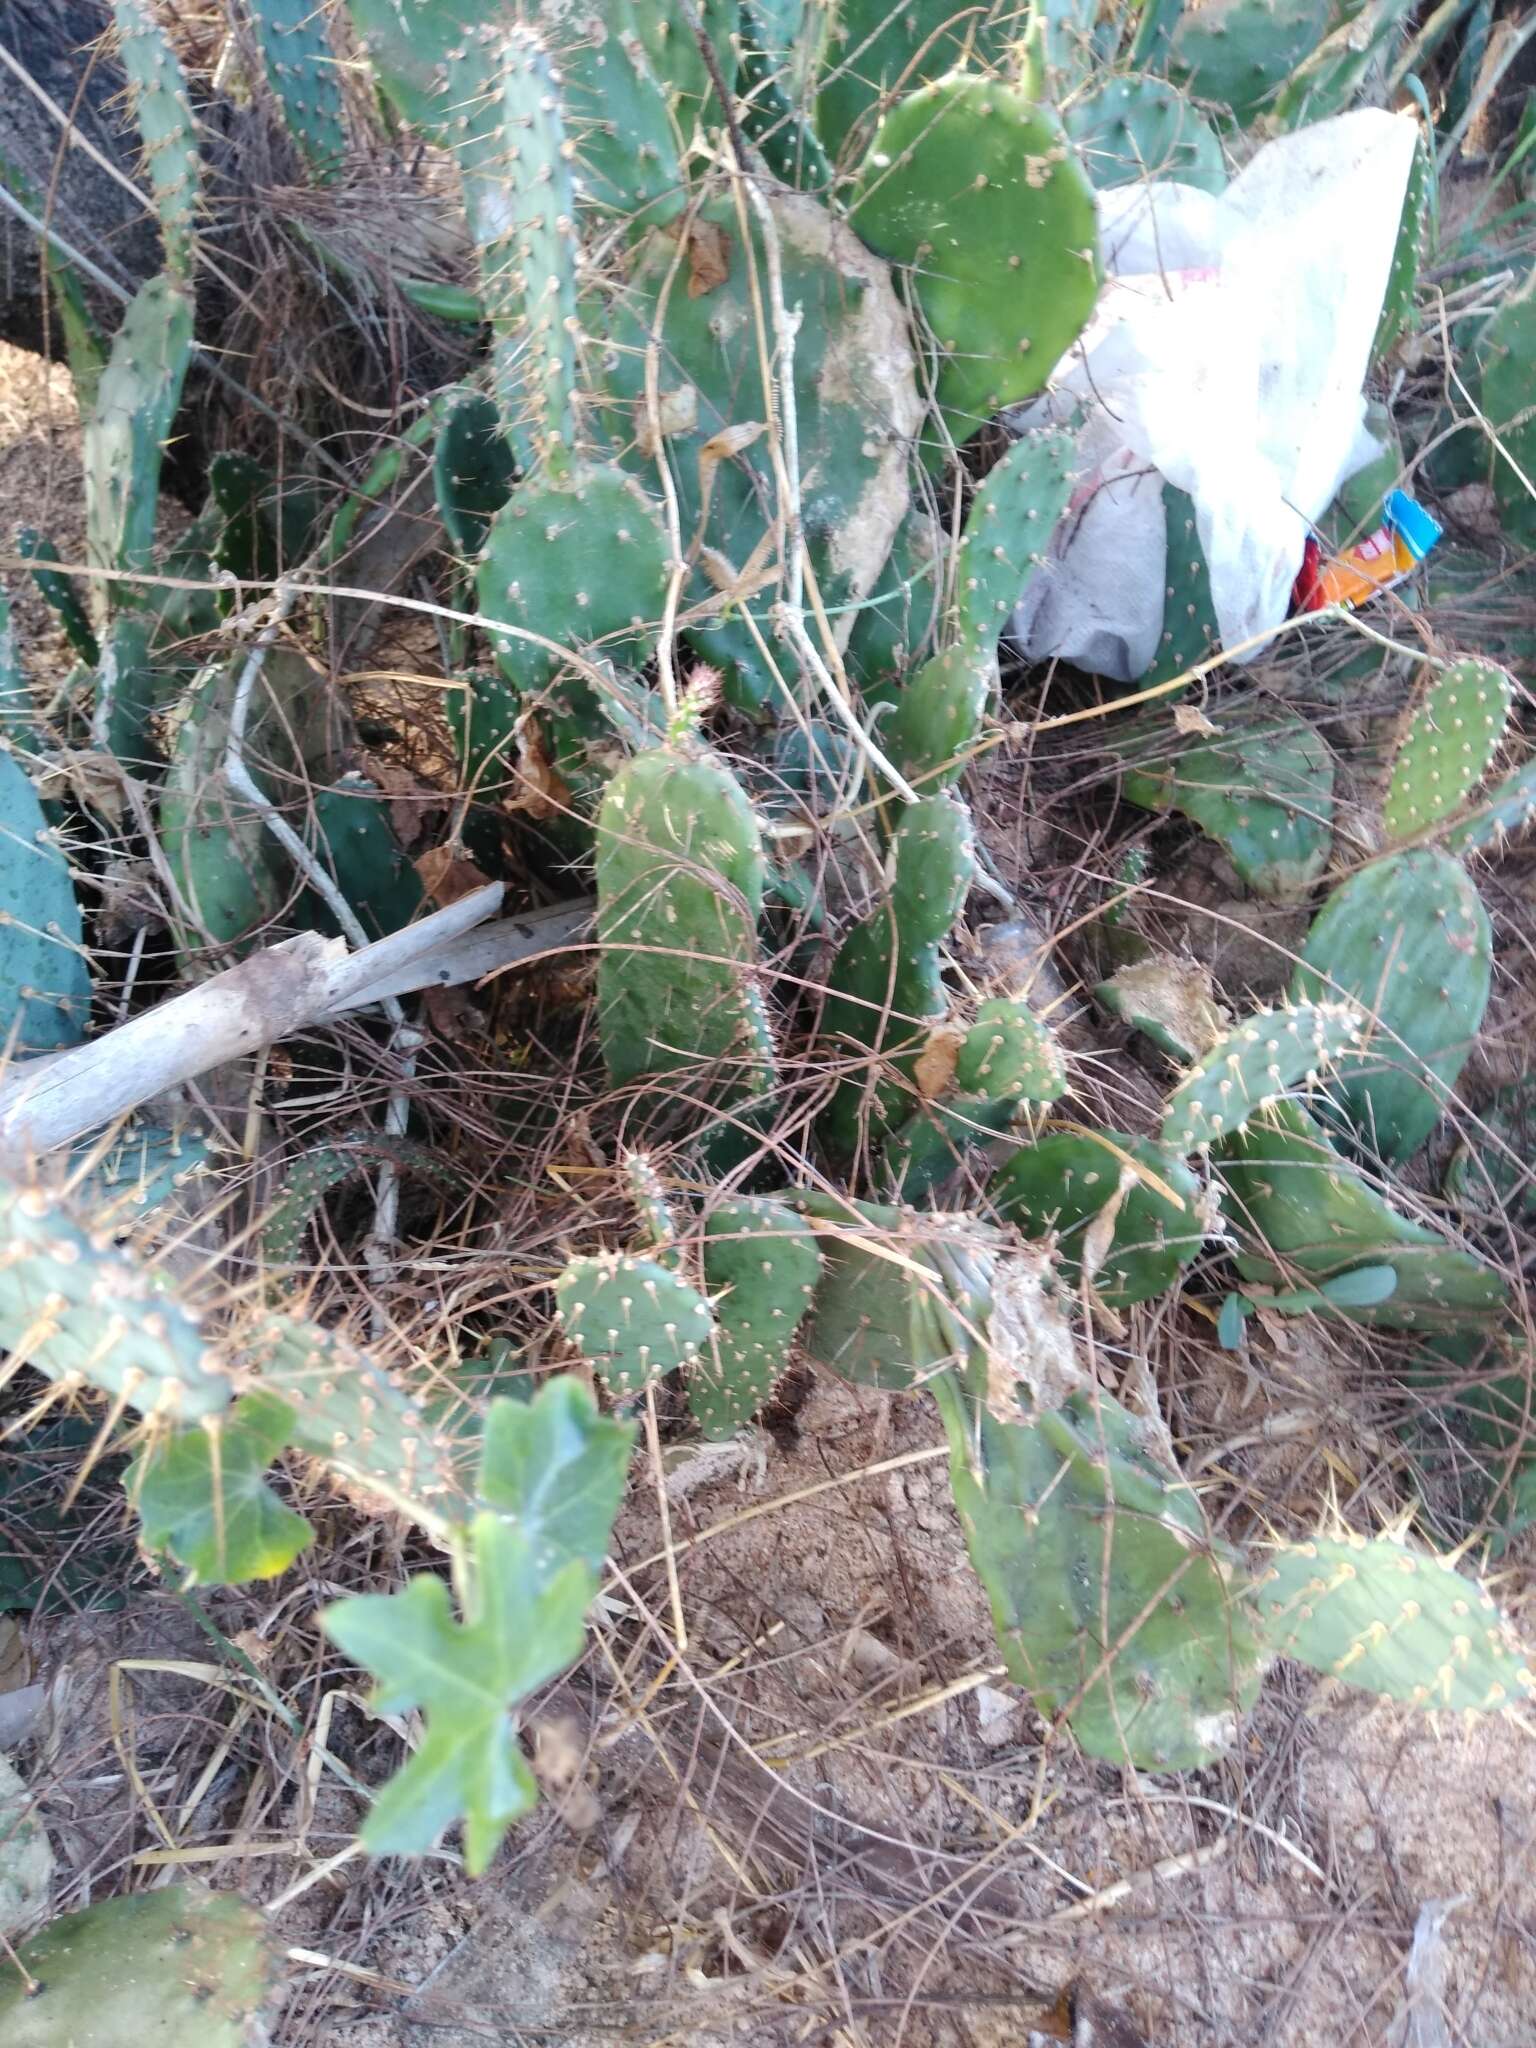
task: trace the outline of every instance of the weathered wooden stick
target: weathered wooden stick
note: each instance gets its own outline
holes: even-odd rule
[[[260,952],[92,1041],[18,1067],[0,1083],[0,1167],[19,1165],[94,1131],[164,1091],[223,1063],[360,1008],[431,986],[451,986],[570,944],[591,919],[590,905],[568,905],[485,924],[502,899],[501,885],[488,885],[411,926],[349,954],[344,941],[306,933]]]

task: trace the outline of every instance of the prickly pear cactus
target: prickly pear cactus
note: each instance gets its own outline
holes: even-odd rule
[[[92,987],[82,936],[81,916],[65,856],[19,759],[0,745],[0,1047],[5,1055],[53,1051],[82,1039],[89,1017]]]
[[[935,80],[964,64],[982,71],[1004,66],[1021,33],[1021,12],[1014,0],[986,0],[974,10],[961,14],[946,0],[910,0],[896,7],[888,0],[838,0],[828,9],[830,21],[815,112],[816,128],[829,154],[843,162],[868,147],[878,116],[893,95]]]
[[[641,666],[648,656],[663,609],[666,585],[667,541],[657,507],[635,480],[607,465],[578,464],[560,477],[532,477],[516,488],[492,524],[477,577],[479,608],[504,675],[517,690],[530,696],[550,683],[561,669],[561,650],[594,650],[624,666]]]
[[[240,1359],[246,1375],[292,1410],[290,1442],[323,1462],[333,1475],[370,1501],[385,1500],[437,1534],[465,1513],[456,1458],[459,1447],[447,1430],[434,1425],[422,1399],[340,1332],[294,1316],[273,1313],[241,1336]]]
[[[1531,1180],[1530,1165],[1536,1154],[1536,1075],[1529,1071],[1494,1094],[1478,1113],[1478,1123],[1493,1133],[1498,1143],[1492,1145],[1480,1131],[1474,1142],[1460,1145],[1447,1165],[1445,1193],[1463,1209],[1482,1214],[1504,1210],[1521,1215],[1536,1214],[1536,1184]]]
[[[1021,434],[984,478],[972,502],[955,560],[956,622],[961,646],[989,658],[995,655],[998,640],[1027,585],[1044,560],[1053,533],[1069,501],[1076,470],[1076,437],[1065,429],[1044,428]]]
[[[250,11],[267,82],[311,176],[320,184],[333,181],[347,150],[339,67],[327,32],[325,11],[312,0],[252,0]]]
[[[817,1126],[829,1149],[846,1156],[856,1150],[866,1124],[872,1136],[889,1124],[910,1098],[910,1086],[879,1078],[884,1063],[909,1076],[928,1036],[926,1025],[947,1009],[939,952],[964,904],[974,870],[974,839],[969,812],[946,796],[934,796],[906,808],[891,847],[889,895],[846,937],[828,973],[829,994],[820,1023],[823,1038],[843,1040],[853,1053],[870,1056],[868,1075],[844,1081]]]
[[[1358,871],[1336,890],[1312,924],[1292,988],[1297,999],[1352,1002],[1366,1014],[1366,1032],[1360,1056],[1330,1087],[1330,1094],[1366,1149],[1391,1162],[1408,1158],[1428,1136],[1475,1043],[1492,984],[1491,923],[1475,887],[1458,861],[1442,851],[1426,848],[1386,857]]]
[[[349,772],[337,784],[315,791],[312,800],[314,835],[321,854],[339,888],[370,937],[381,937],[410,923],[424,899],[419,876],[402,849],[389,819],[385,800],[379,788],[357,772]],[[328,908],[317,903],[315,922],[320,928],[332,928]]]
[[[233,1400],[234,1377],[228,1358],[209,1340],[200,1323],[143,1265],[76,1221],[64,1200],[40,1187],[26,1188],[0,1180],[0,1347],[10,1352],[9,1370],[28,1363],[68,1390],[93,1388],[147,1417],[189,1421],[219,1415]]]
[[[684,1278],[652,1258],[610,1255],[572,1259],[555,1283],[556,1321],[614,1398],[636,1393],[680,1366],[704,1371],[716,1325],[708,1300]]]
[[[178,282],[190,281],[196,256],[195,234],[201,170],[197,131],[182,71],[148,0],[112,0],[121,55],[163,239],[167,269]]]
[[[1536,757],[1479,796],[1465,815],[1446,828],[1442,843],[1448,854],[1463,855],[1498,846],[1527,826],[1536,815]]]
[[[1171,180],[1218,195],[1225,189],[1228,177],[1220,143],[1185,95],[1159,78],[1112,75],[1072,101],[1064,116],[1066,128],[1096,189],[1108,190],[1145,181]]]
[[[905,1391],[932,1383],[947,1367],[961,1367],[1009,1409],[1055,1407],[1082,1378],[1071,1333],[1051,1290],[1049,1262],[1041,1252],[969,1214],[931,1214],[806,1191],[787,1199],[816,1229],[824,1265],[804,1343],[812,1361],[844,1378],[882,1390]]]
[[[1010,1156],[988,1183],[988,1197],[1000,1218],[1017,1225],[1031,1239],[1054,1233],[1065,1283],[1075,1287],[1085,1272],[1099,1301],[1111,1308],[1127,1307],[1165,1293],[1200,1249],[1207,1235],[1206,1204],[1199,1184],[1184,1162],[1147,1140],[1116,1132],[1055,1131]]]
[[[1159,1463],[1144,1426],[1099,1391],[1072,1393],[1062,1407],[1031,1422],[1006,1420],[945,1375],[934,1386],[950,1443],[952,1484],[971,1559],[987,1594],[1008,1671],[1047,1716],[1063,1715],[1089,1755],[1146,1769],[1193,1769],[1227,1749],[1259,1683],[1262,1665],[1253,1626],[1241,1603],[1238,1561],[1211,1537],[1194,1490]]]
[[[1273,1650],[1352,1684],[1423,1709],[1501,1712],[1528,1705],[1536,1691],[1529,1652],[1484,1587],[1457,1572],[1450,1562],[1385,1534],[1369,1540],[1351,1534],[1274,1547],[1262,1553],[1251,1595],[1263,1637]]]
[[[905,676],[929,658],[944,622],[941,592],[947,545],[945,534],[927,504],[915,499],[896,535],[874,591],[855,615],[845,652],[846,666],[862,687],[866,702],[885,702],[894,695],[895,679]]]
[[[242,663],[237,659],[204,679],[190,694],[177,725],[160,801],[159,818],[162,843],[181,898],[193,922],[184,938],[186,946],[239,944],[276,916],[289,891],[289,867],[256,808],[228,784],[222,769],[230,732],[230,712]]]
[[[773,605],[778,593],[774,394],[763,388],[757,324],[759,282],[770,272],[763,231],[749,210],[746,235],[732,197],[706,197],[690,219],[685,274],[677,278],[677,243],[671,231],[652,231],[635,248],[618,289],[588,319],[606,330],[601,425],[638,481],[650,488],[663,461],[671,468],[689,560],[688,600],[714,612],[684,628],[691,646],[724,674],[727,698],[754,712],[782,699],[761,642],[774,642]],[[852,632],[858,603],[882,585],[887,554],[908,507],[908,453],[924,416],[908,324],[886,267],[814,199],[788,192],[770,194],[786,301],[800,310],[794,353],[794,388],[804,539],[820,596],[840,643]],[[646,365],[653,329],[660,327],[659,419],[653,422],[646,399]]]
[[[1148,728],[1149,737],[1122,740],[1127,765],[1122,786],[1126,798],[1153,811],[1175,810],[1189,817],[1225,849],[1240,878],[1260,895],[1283,899],[1305,892],[1325,869],[1332,846],[1335,764],[1331,750],[1311,724],[1279,702],[1256,705],[1223,720],[1221,736],[1190,747],[1170,742],[1165,721]]]
[[[704,1347],[686,1379],[687,1401],[707,1438],[726,1438],[738,1431],[765,1402],[784,1371],[793,1338],[812,1301],[823,1263],[813,1228],[782,1203],[761,1197],[719,1204],[704,1222],[703,1266],[717,1327],[713,1344]]]
[[[1218,1001],[1211,969],[1198,961],[1156,953],[1118,968],[1115,974],[1095,988],[1095,999],[1127,1025],[1143,1034],[1171,1059],[1187,1065],[1197,1062],[1230,1028],[1232,1014]]]
[[[153,2040],[173,2048],[258,2048],[267,2039],[260,2015],[272,1982],[274,1958],[262,1914],[233,1893],[208,1891],[200,1886],[175,1886],[118,1897],[56,1920],[18,1948],[16,1966],[0,1975],[0,2029],[9,2048],[121,2048]]]
[[[579,142],[577,177],[583,199],[627,224],[669,222],[685,209],[689,197],[678,146],[688,141],[692,120],[683,112],[684,104],[701,102],[710,86],[703,59],[685,22],[654,0],[568,0],[564,6],[543,10],[559,31],[559,79],[566,119]]]
[[[934,657],[903,686],[880,733],[886,756],[920,795],[932,794],[960,780],[981,730],[985,712],[996,693],[998,685],[996,658],[960,643]]]
[[[911,269],[913,288],[939,351],[936,393],[956,442],[963,442],[991,415],[1042,390],[1055,364],[1085,326],[1098,294],[1100,274],[1094,194],[1056,115],[1008,83],[957,73],[901,98],[883,117],[850,197],[850,218],[857,232],[882,256]]]
[[[753,978],[759,959],[757,933],[766,873],[759,823],[750,802],[725,764],[703,752],[667,747],[648,750],[625,765],[611,783],[599,814],[597,856],[599,968],[597,993],[599,1034],[610,1073],[622,1084],[648,1075],[669,1076],[687,1088],[729,1100],[763,1092],[772,1076],[772,1038],[760,989]]]
[[[1184,9],[1172,34],[1168,65],[1171,75],[1187,85],[1196,98],[1214,104],[1242,127],[1254,120],[1303,59],[1320,43],[1329,25],[1329,0],[1208,0],[1198,9]]]
[[[33,580],[41,594],[54,610],[69,641],[82,660],[94,666],[100,658],[100,648],[75,580],[55,566],[61,559],[53,542],[34,528],[23,526],[16,533],[16,552],[29,560]]]
[[[1491,450],[1491,474],[1504,534],[1511,543],[1526,548],[1536,545],[1536,504],[1525,481],[1536,471],[1536,418],[1531,417],[1531,394],[1536,353],[1536,297],[1528,286],[1521,294],[1508,300],[1484,330],[1476,351],[1481,369],[1482,410],[1500,445]]]
[[[1199,533],[1194,503],[1190,495],[1165,482],[1163,490],[1165,522],[1165,593],[1163,621],[1156,658],[1137,687],[1143,688],[1171,682],[1219,653],[1220,637],[1211,590],[1209,567]]]
[[[1289,1007],[1256,1012],[1216,1043],[1174,1092],[1167,1103],[1160,1136],[1162,1145],[1178,1157],[1210,1146],[1241,1131],[1249,1118],[1304,1080],[1310,1082],[1357,1043],[1363,1022],[1359,1011],[1348,1003],[1304,1000]]]
[[[1333,1280],[1360,1267],[1389,1265],[1398,1276],[1392,1295],[1377,1303],[1341,1307],[1321,1298],[1313,1313],[1390,1329],[1435,1330],[1498,1317],[1508,1293],[1498,1273],[1446,1236],[1411,1220],[1380,1195],[1333,1148],[1323,1131],[1294,1102],[1278,1104],[1213,1153],[1213,1165],[1223,1191],[1223,1212],[1239,1240],[1238,1268],[1245,1279],[1282,1287]]]
[[[501,417],[491,398],[466,386],[447,409],[434,447],[434,479],[438,509],[458,554],[470,563],[479,558],[492,522],[510,497],[516,473],[515,459],[502,430]]]
[[[1475,657],[1463,657],[1441,672],[1412,710],[1395,758],[1383,810],[1383,822],[1390,841],[1409,839],[1461,808],[1482,781],[1501,745],[1514,697],[1513,681],[1505,670]]]
[[[836,173],[808,116],[813,100],[815,79],[823,57],[830,10],[824,0],[743,0],[740,22],[740,60],[736,80],[738,111],[745,135],[757,145],[775,176],[796,190],[826,192],[832,188]]]
[[[934,1034],[927,1049],[941,1070],[947,1054],[954,1062],[945,1091],[937,1092],[921,1060],[918,1070],[933,1101],[891,1135],[885,1151],[886,1178],[900,1197],[912,1201],[952,1173],[967,1151],[1009,1131],[1030,1104],[1047,1104],[1060,1098],[1067,1086],[1066,1064],[1060,1046],[1023,995],[989,997],[979,1007],[969,1028],[947,1020]]]
[[[1419,270],[1424,255],[1436,175],[1434,164],[1421,134],[1415,149],[1406,186],[1390,271],[1372,351],[1374,360],[1386,356],[1408,325],[1413,315]]]
[[[93,566],[116,571],[145,571],[152,565],[162,452],[172,428],[191,351],[193,308],[189,292],[167,275],[146,282],[129,305],[99,384],[96,403],[84,427],[83,452],[88,557]],[[136,586],[97,584],[92,596],[99,622],[105,618],[108,588],[114,602],[133,602]]]

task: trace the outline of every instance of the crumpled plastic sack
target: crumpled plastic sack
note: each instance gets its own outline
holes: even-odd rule
[[[1363,387],[1391,265],[1417,131],[1412,117],[1362,108],[1265,144],[1222,195],[1175,183],[1123,187],[1100,195],[1100,230],[1108,279],[1092,323],[1043,398],[1008,416],[1019,427],[1062,421],[1083,408],[1082,477],[1048,555],[1014,614],[1010,631],[1032,661],[1059,657],[1120,682],[1136,681],[1153,663],[1161,634],[1166,580],[1164,479],[1193,498],[1222,645],[1234,661],[1254,660],[1285,616],[1307,535],[1343,483],[1380,452],[1364,425]]]

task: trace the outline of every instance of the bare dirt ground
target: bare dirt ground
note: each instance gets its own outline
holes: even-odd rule
[[[450,1853],[371,1866],[348,1851],[366,1787],[391,1769],[405,1728],[372,1720],[312,1619],[324,1600],[431,1562],[391,1528],[311,1497],[321,1542],[273,1588],[185,1597],[141,1574],[125,1607],[30,1624],[26,1669],[49,1689],[44,1716],[20,1761],[58,1855],[56,1898],[64,1908],[170,1873],[198,1875],[271,1904],[291,1983],[274,2037],[285,2048],[460,2048],[487,2043],[813,2043],[846,2048],[1006,2048],[1067,2036],[1057,1996],[1076,1978],[1163,2048],[1524,2048],[1536,2043],[1536,1750],[1524,1725],[1416,1719],[1281,1666],[1227,1763],[1187,1777],[1146,1777],[1086,1762],[1007,1683],[947,1493],[937,1417],[924,1397],[884,1400],[802,1374],[747,1452],[669,1451],[667,1474],[639,1469],[588,1655],[531,1717],[544,1803],[477,1885]],[[1165,1308],[1138,1312],[1101,1362],[1134,1406],[1152,1368],[1183,1457],[1211,1483],[1255,1498],[1336,1493],[1368,1512],[1372,1440],[1341,1345],[1292,1334],[1237,1363]],[[65,374],[0,350],[0,523],[45,526],[69,560],[80,546],[77,427]],[[68,668],[48,610],[12,575],[20,646],[41,671]],[[1500,1590],[1529,1636],[1536,1621],[1529,1568],[1516,1557]],[[105,1493],[83,1549],[126,1519]],[[1121,2048],[1089,2020],[1080,2041]]]

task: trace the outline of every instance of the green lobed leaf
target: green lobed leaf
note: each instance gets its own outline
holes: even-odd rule
[[[215,1431],[196,1425],[154,1442],[124,1475],[124,1488],[139,1512],[145,1545],[152,1551],[167,1550],[202,1583],[231,1585],[279,1576],[313,1540],[313,1530],[303,1516],[288,1508],[266,1481],[265,1471],[289,1438],[293,1414],[284,1402],[262,1390],[244,1395]]]
[[[426,1725],[412,1757],[378,1794],[360,1832],[371,1854],[424,1854],[448,1825],[463,1820],[466,1865],[471,1877],[486,1871],[509,1825],[530,1810],[538,1795],[510,1713],[525,1696],[573,1663],[584,1645],[584,1613],[597,1588],[597,1572],[583,1559],[571,1559],[551,1574],[542,1569],[531,1537],[492,1511],[483,1511],[469,1525],[464,1567],[463,1619],[456,1619],[446,1583],[433,1575],[416,1576],[399,1595],[366,1595],[330,1606],[320,1618],[328,1636],[376,1679],[372,1704],[381,1712],[423,1711]]]

